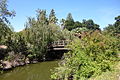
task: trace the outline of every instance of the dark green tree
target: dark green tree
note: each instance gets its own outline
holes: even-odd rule
[[[120,24],[120,16],[116,16],[118,17],[115,17],[116,23],[115,21],[115,26],[119,26]]]
[[[12,32],[10,28],[8,27],[9,26],[4,23],[4,22],[0,22],[0,44],[4,44],[8,38],[11,34]]]
[[[115,26],[115,30],[116,34],[120,34],[120,16],[118,16],[116,17],[115,18],[116,21],[114,25]]]
[[[71,13],[68,13],[67,17],[65,21],[65,25],[64,28],[68,29],[70,32],[73,28],[74,30],[74,20]]]
[[[91,19],[87,20],[84,19],[82,23],[82,26],[85,27],[90,30],[100,30],[99,25],[94,23],[95,22]]]
[[[74,28],[81,28],[82,27],[82,23],[78,21],[77,20],[74,24]]]
[[[74,21],[74,20],[71,13],[68,13],[66,20]]]
[[[106,28],[104,28],[105,33],[108,34],[108,33],[113,36],[118,36],[116,37],[120,38],[120,16],[116,16],[118,17],[115,17],[116,22],[113,24],[108,25]]]
[[[55,13],[54,9],[52,9],[49,15],[49,23],[56,24],[58,20],[55,15]]]

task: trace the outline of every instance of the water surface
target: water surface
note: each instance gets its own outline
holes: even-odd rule
[[[19,67],[16,68],[1,75],[0,76],[0,80],[50,80],[50,76],[51,74],[50,69],[54,69],[54,67],[57,67],[58,61],[50,61],[46,62],[40,62],[36,64],[30,64],[25,66]]]

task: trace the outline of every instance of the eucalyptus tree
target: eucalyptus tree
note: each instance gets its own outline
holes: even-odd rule
[[[8,36],[9,35],[10,35],[12,31],[11,30],[8,26],[9,22],[10,23],[8,19],[6,18],[15,16],[15,11],[9,11],[8,9],[7,0],[0,0],[0,41],[2,45],[4,40],[4,42],[5,42]]]
[[[11,17],[15,16],[15,11],[9,11],[8,9],[7,0],[0,0],[0,22],[3,21],[4,21],[8,23],[9,22],[7,18],[7,17]]]

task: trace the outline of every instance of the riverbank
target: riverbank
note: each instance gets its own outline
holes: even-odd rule
[[[52,53],[48,53],[45,57],[44,55],[43,58],[39,59],[36,58],[32,59],[28,57],[24,57],[26,56],[22,54],[13,54],[12,52],[7,54],[9,54],[9,58],[8,56],[6,61],[5,59],[1,60],[0,61],[0,69],[1,71],[5,71],[10,70],[16,67],[23,66],[30,64],[34,64],[40,62],[51,61],[60,60],[62,57],[64,53],[63,53],[58,54],[57,52],[57,55]]]
[[[1,67],[1,70],[8,70],[19,66],[23,66],[28,64],[37,63],[38,61],[37,60],[31,61],[30,62],[29,58],[24,59],[26,60],[19,60],[7,61],[9,60],[5,61],[1,60],[0,64],[1,63],[0,65]]]
[[[36,59],[30,60],[30,58],[26,57],[24,56],[26,55],[20,54],[22,53],[16,54],[13,52],[8,52],[8,56],[1,60],[0,61],[0,70],[8,70],[19,66],[23,66],[27,64],[33,63],[37,63],[38,61]]]

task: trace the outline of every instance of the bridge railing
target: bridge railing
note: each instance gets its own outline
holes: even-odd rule
[[[52,42],[51,46],[53,47],[58,46],[65,46],[66,45],[71,41],[67,40],[58,40],[60,41],[56,41]]]

